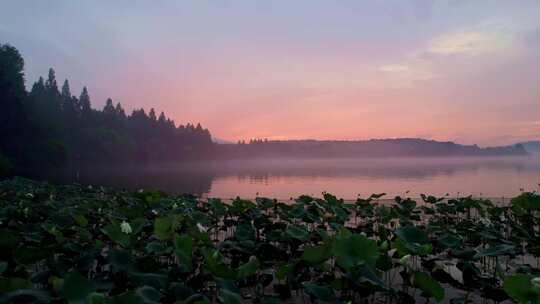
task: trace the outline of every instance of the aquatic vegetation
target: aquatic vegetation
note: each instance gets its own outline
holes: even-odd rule
[[[420,201],[398,197],[390,204],[378,201],[385,194],[377,194],[348,203],[326,192],[321,199],[303,195],[292,202],[282,202],[266,198],[251,200],[238,199],[228,202],[217,199],[199,199],[191,195],[173,196],[157,191],[142,190],[135,192],[107,188],[76,185],[56,186],[23,179],[0,181],[0,303],[327,303],[413,303],[419,300],[454,303],[472,303],[484,298],[498,302],[510,300],[520,303],[540,303],[540,209],[540,195],[524,192],[506,205],[471,197],[446,199],[423,195]]]

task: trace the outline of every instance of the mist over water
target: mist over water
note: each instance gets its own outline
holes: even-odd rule
[[[266,159],[184,163],[150,164],[139,166],[73,168],[55,173],[54,182],[73,182],[122,187],[130,189],[149,188],[163,190],[172,193],[190,193],[200,196],[227,198],[241,197],[250,198],[261,196],[283,199],[289,199],[304,194],[319,196],[324,190],[345,199],[354,199],[360,194],[363,198],[373,193],[386,192],[390,198],[396,195],[418,197],[421,192],[441,196],[448,194],[452,196],[467,195],[490,197],[510,197],[519,194],[520,189],[531,191],[538,190],[540,182],[540,156],[516,157],[412,158],[334,159]]]

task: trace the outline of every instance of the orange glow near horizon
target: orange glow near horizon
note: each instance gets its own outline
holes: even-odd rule
[[[540,138],[539,76],[540,22],[540,3],[528,0],[518,3],[503,1],[488,5],[479,2],[457,1],[450,3],[412,0],[396,3],[343,1],[339,3],[286,2],[266,3],[262,2],[217,4],[212,2],[171,3],[158,6],[142,3],[132,4],[128,7],[119,3],[64,3],[53,8],[44,5],[39,16],[34,11],[18,9],[22,13],[16,17],[0,12],[0,33],[5,40],[19,48],[26,60],[27,87],[53,65],[59,79],[69,77],[74,92],[88,85],[94,106],[101,107],[108,97],[123,104],[128,111],[140,107],[164,112],[178,123],[200,123],[211,131],[214,137],[231,141],[254,138],[283,139],[354,139],[416,137],[481,145],[502,145]],[[39,18],[50,28],[59,29],[55,33],[41,30],[37,22],[27,22]],[[63,26],[67,21],[74,21],[70,27]],[[10,4],[15,10],[19,4]]]

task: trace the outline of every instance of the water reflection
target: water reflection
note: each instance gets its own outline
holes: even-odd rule
[[[359,194],[365,196],[375,192],[385,192],[391,195],[404,195],[406,190],[411,190],[407,195],[416,196],[420,193],[430,193],[438,195],[451,194],[469,194],[498,197],[516,195],[520,188],[528,190],[536,190],[540,181],[540,157],[521,157],[519,158],[434,158],[422,159],[418,158],[368,159],[273,159],[181,164],[158,164],[135,166],[109,166],[95,167],[81,166],[54,173],[53,181],[58,182],[74,182],[78,179],[80,183],[106,185],[132,189],[143,188],[151,188],[164,190],[173,193],[192,193],[198,195],[228,198],[238,196],[250,198],[260,195],[285,199],[303,194],[319,195],[323,191],[327,191],[348,199],[354,198]]]

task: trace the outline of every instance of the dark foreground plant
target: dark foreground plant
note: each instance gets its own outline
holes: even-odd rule
[[[499,302],[510,299],[522,303],[540,303],[540,271],[537,258],[540,254],[539,227],[540,197],[534,193],[523,193],[508,206],[499,206],[488,200],[471,198],[445,199],[422,195],[422,202],[396,197],[392,204],[381,204],[382,193],[354,202],[345,202],[325,192],[322,199],[304,196],[287,203],[260,197],[253,201],[238,199],[226,203],[218,199],[202,200],[192,196],[172,196],[156,191],[130,192],[106,188],[75,185],[57,186],[20,179],[0,182],[0,303],[284,303],[413,303],[417,301],[442,301],[454,303],[474,303],[484,298]]]

